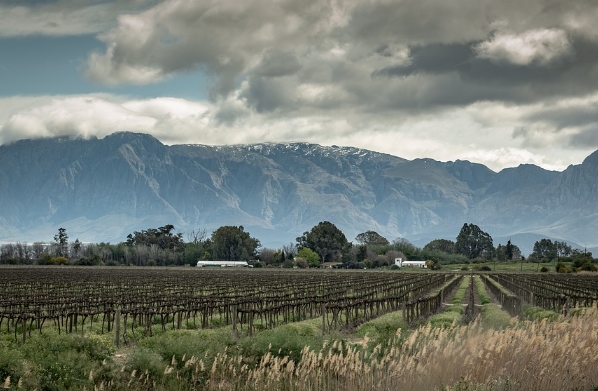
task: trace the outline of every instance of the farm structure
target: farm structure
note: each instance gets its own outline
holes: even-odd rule
[[[251,267],[247,262],[243,261],[198,261],[196,266],[199,267]]]
[[[403,260],[405,259],[398,257],[400,258],[395,258],[395,265],[399,267],[410,267],[423,268],[427,268],[426,263],[425,261],[415,261]]]

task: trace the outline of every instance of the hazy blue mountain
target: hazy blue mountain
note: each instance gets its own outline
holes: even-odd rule
[[[598,228],[598,151],[581,163],[562,172],[548,171],[534,165],[524,165],[495,172],[482,165],[465,161],[441,162],[430,159],[409,160],[363,149],[298,143],[225,146],[185,145],[166,146],[147,134],[117,133],[102,139],[75,139],[63,138],[24,140],[0,147],[0,241],[50,241],[59,227],[65,227],[70,237],[93,242],[105,241],[118,242],[135,230],[172,224],[181,232],[203,227],[209,232],[223,225],[242,225],[265,244],[271,246],[288,243],[321,221],[329,220],[342,229],[351,241],[360,232],[374,230],[390,239],[404,237],[421,246],[434,238],[455,238],[464,222],[473,222],[496,238],[525,238],[548,237],[567,240],[591,247],[598,246],[598,239],[594,234]],[[517,243],[526,250],[531,243]]]

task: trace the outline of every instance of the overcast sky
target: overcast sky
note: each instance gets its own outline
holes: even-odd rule
[[[366,148],[407,158],[428,157],[443,161],[462,159],[483,163],[495,170],[530,162],[557,171],[578,163],[598,147],[598,2],[592,0],[267,0],[1,0],[0,5],[0,144],[23,138],[62,135],[103,136],[118,131],[148,132],[167,144],[194,143],[218,145],[243,143],[301,141]]]

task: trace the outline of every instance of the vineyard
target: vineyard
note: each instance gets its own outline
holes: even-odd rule
[[[0,269],[0,328],[4,323],[6,330],[21,335],[24,342],[34,329],[42,333],[45,327],[53,327],[60,333],[85,332],[86,327],[91,330],[94,323],[101,323],[101,332],[110,332],[120,325],[124,342],[140,328],[151,335],[153,325],[160,324],[162,329],[201,328],[232,326],[233,330],[246,331],[251,335],[255,330],[270,329],[286,323],[322,317],[323,331],[348,327],[392,311],[404,310],[410,320],[432,313],[440,307],[442,296],[425,297],[431,290],[458,278],[447,274],[403,274],[383,272],[362,273],[263,271],[208,270],[108,269],[73,268],[69,269],[35,268]]]
[[[342,335],[350,336],[361,329],[388,319],[400,319],[400,327],[416,330],[427,322],[449,328],[472,322],[492,306],[505,320],[501,328],[513,323],[512,319],[523,319],[527,308],[539,308],[564,317],[576,316],[581,308],[596,308],[598,304],[598,278],[593,275],[564,275],[492,273],[475,275],[456,273],[385,271],[261,270],[117,268],[15,268],[0,268],[0,335],[16,346],[28,346],[46,335],[69,336],[103,336],[112,346],[129,346],[173,333],[188,331],[225,333],[235,339],[251,338],[297,324],[307,324],[316,328],[324,340]],[[5,376],[11,372],[3,369],[0,361],[0,372]],[[391,339],[397,325],[389,327]],[[190,389],[199,387],[197,378]]]

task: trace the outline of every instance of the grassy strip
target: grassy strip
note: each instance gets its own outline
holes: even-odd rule
[[[544,308],[532,306],[528,306],[524,308],[524,315],[526,319],[539,321],[544,319],[553,321],[559,318],[559,314],[551,310],[544,309]]]
[[[499,289],[500,291],[509,296],[514,296],[514,294],[509,290],[503,286],[498,282],[489,276],[487,276],[488,278],[489,283],[490,283]]]
[[[460,322],[464,312],[463,305],[469,284],[469,278],[465,277],[451,300],[451,306],[447,307],[444,311],[429,318],[428,322],[432,327],[445,328],[451,327],[455,323]]]
[[[475,275],[474,279],[477,292],[479,300],[482,305],[488,304],[492,302],[485,286],[484,282],[482,281],[481,277]]]
[[[440,291],[444,289],[452,283],[457,279],[460,277],[458,276],[455,276],[438,288],[433,290],[425,296],[427,297],[431,297],[437,295]]]
[[[383,338],[391,338],[396,335],[397,329],[408,330],[409,326],[404,320],[402,316],[402,312],[398,311],[389,313],[369,321],[362,324],[356,329],[355,334],[361,337],[367,337],[371,339],[376,340]]]
[[[497,329],[504,328],[510,325],[512,319],[510,315],[495,304],[491,300],[483,281],[482,281],[480,276],[475,276],[474,279],[478,297],[482,306],[481,315],[483,324],[486,326]]]

